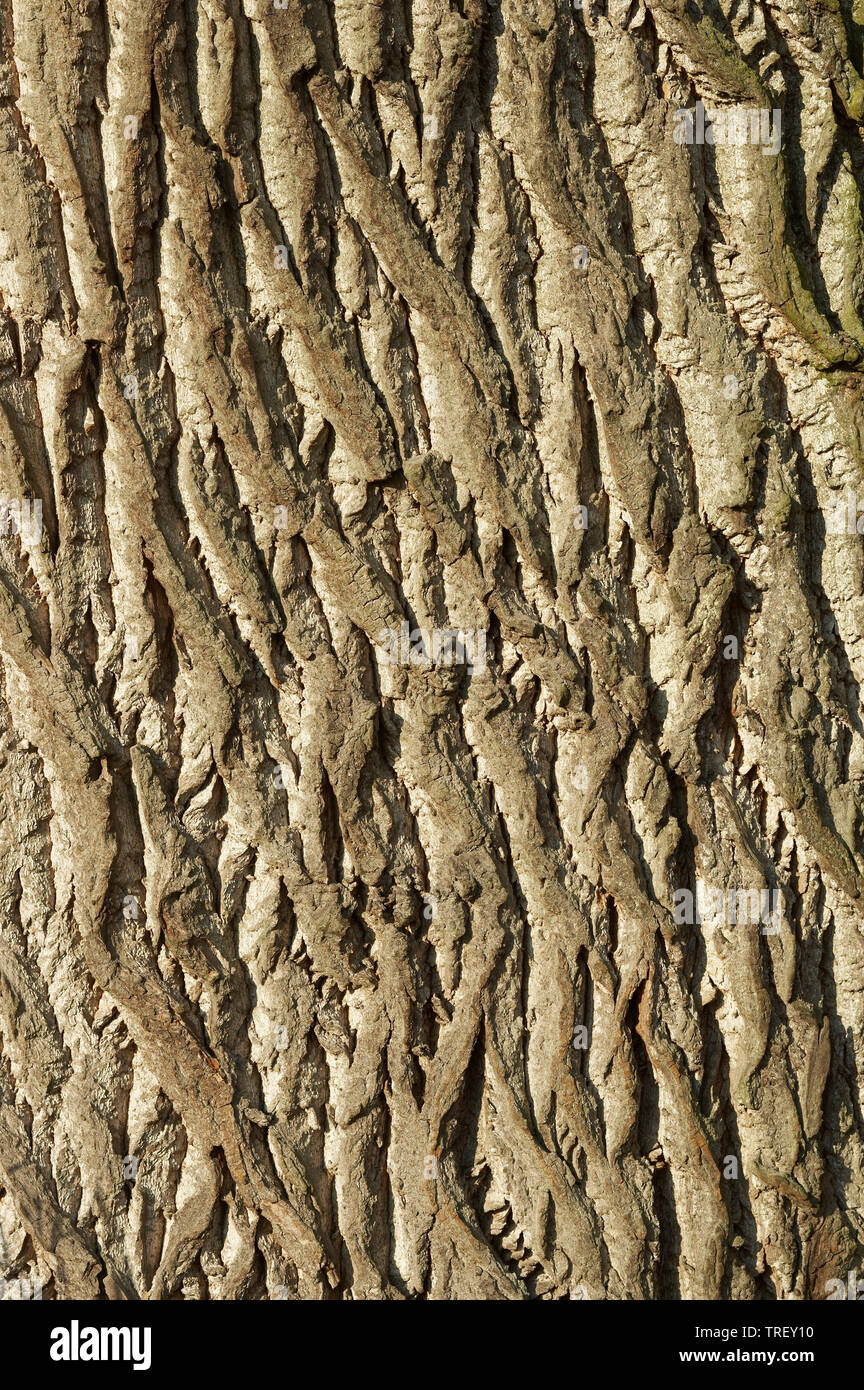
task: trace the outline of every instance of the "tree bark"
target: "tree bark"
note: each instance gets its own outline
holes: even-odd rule
[[[862,830],[864,626],[864,288],[862,0],[584,0],[0,0],[0,655],[0,1277],[59,1299],[822,1299],[864,1259]]]

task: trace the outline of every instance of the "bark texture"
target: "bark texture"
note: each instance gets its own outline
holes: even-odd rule
[[[254,1299],[817,1298],[864,1261],[861,1078],[864,1061],[864,726],[864,556],[857,509],[864,511],[864,290],[862,0],[585,0],[0,0],[0,716],[0,1277],[43,1285],[45,1298]],[[698,138],[700,100],[719,131],[743,111],[746,142]],[[463,631],[474,663],[441,646],[440,633]]]

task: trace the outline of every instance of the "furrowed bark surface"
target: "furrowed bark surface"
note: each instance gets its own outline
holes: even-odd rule
[[[0,0],[0,743],[0,1278],[32,1281],[53,1299],[815,1299],[864,1260],[861,1075],[864,1058],[864,741],[859,690],[864,673],[864,411],[864,92],[861,0],[755,2],[499,0]],[[780,114],[780,145],[681,140],[679,112]],[[435,647],[442,630],[468,633],[466,654]]]

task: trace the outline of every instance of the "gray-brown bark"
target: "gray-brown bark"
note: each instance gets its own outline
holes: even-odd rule
[[[864,284],[861,0],[753,2],[506,0],[63,0],[0,0],[0,483],[7,506],[0,546],[0,1185],[0,1278],[34,1280],[49,1298],[820,1298],[863,1259],[862,723]]]

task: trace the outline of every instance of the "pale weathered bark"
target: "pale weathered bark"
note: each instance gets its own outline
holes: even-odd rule
[[[864,461],[863,8],[860,0],[603,0],[0,0],[0,487],[7,506],[0,544],[0,1278],[35,1281],[47,1298],[249,1299],[821,1298],[864,1259],[861,1074],[864,1057],[864,736],[858,687],[864,675]],[[467,632],[467,654],[439,649],[441,629]],[[702,101],[715,143],[699,142]]]

